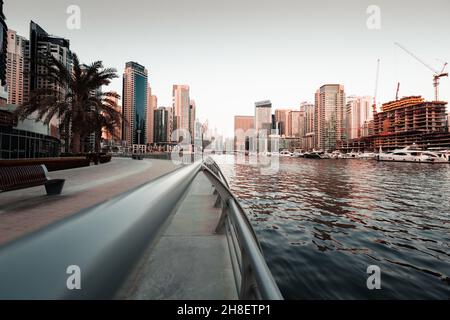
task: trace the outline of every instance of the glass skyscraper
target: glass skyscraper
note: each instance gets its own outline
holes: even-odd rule
[[[123,78],[123,112],[124,120],[122,124],[122,140],[126,141],[129,146],[136,144],[147,144],[147,108],[148,72],[145,67],[135,62],[127,62]]]

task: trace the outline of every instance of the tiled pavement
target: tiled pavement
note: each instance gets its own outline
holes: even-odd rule
[[[43,186],[19,190],[0,194],[0,245],[75,213],[83,209],[102,202],[158,177],[175,169],[176,165],[167,160],[151,160],[147,159],[140,161],[121,158],[115,158],[109,163],[100,165],[48,173],[51,178],[62,178],[66,179],[65,185],[62,194],[58,196],[47,196]]]

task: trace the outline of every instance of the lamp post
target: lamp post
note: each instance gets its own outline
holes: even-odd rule
[[[137,130],[138,138],[138,153],[140,156],[141,151],[140,153],[140,138],[141,130],[139,129]]]

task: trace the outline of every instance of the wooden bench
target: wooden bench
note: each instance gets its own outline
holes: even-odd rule
[[[63,188],[65,180],[63,179],[49,179],[47,169],[45,165],[32,165],[30,166],[2,167],[0,167],[0,192],[5,192],[15,190],[44,185],[46,189],[47,195],[56,195],[60,194]]]

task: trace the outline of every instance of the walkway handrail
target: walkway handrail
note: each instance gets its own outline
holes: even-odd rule
[[[85,210],[6,245],[0,249],[0,299],[109,299],[114,298],[128,275],[147,247],[156,237],[161,227],[173,211],[200,169],[201,162],[185,166],[111,200]],[[71,272],[76,273],[78,266],[81,273],[81,290],[70,290],[67,285],[70,280]]]
[[[263,256],[261,247],[245,212],[231,191],[218,165],[209,157],[203,164],[202,168],[204,173],[213,184],[218,194],[223,207],[222,215],[216,230],[218,232],[226,232],[231,259],[233,266],[235,279],[240,299],[282,300],[283,297],[273,277]]]

